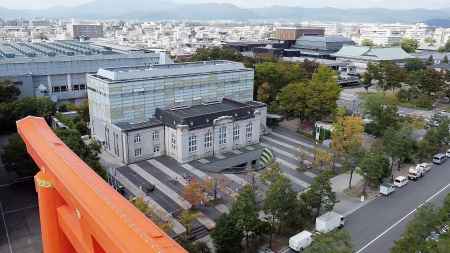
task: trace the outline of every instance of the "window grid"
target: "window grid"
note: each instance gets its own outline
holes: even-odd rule
[[[227,143],[226,136],[226,127],[224,126],[222,127],[220,127],[219,130],[219,144],[225,144]]]
[[[212,145],[212,135],[211,131],[207,131],[209,132],[205,135],[205,148],[210,148]]]
[[[142,156],[142,149],[141,148],[137,148],[136,150],[135,148],[135,157],[139,157]]]
[[[188,148],[189,152],[196,152],[197,150],[197,139],[195,135],[193,135],[189,137],[188,144]]]
[[[233,139],[236,143],[239,139],[240,137],[240,130],[239,125],[235,124],[237,125],[234,125],[233,130]]]
[[[246,131],[247,139],[251,139],[252,137],[252,129],[253,131],[252,127],[253,129],[252,124],[252,122],[249,122],[246,127]]]
[[[134,137],[134,143],[140,143],[141,142],[141,138],[140,134],[136,134]]]

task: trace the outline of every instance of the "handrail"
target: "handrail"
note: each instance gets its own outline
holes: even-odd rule
[[[40,214],[43,237],[43,247],[45,253],[78,252],[157,253],[186,253],[186,251],[155,224],[118,193],[100,177],[55,135],[43,118],[29,116],[17,122],[18,131],[26,145],[28,152],[41,170],[35,178],[36,186],[39,196]],[[60,231],[65,235],[61,236],[45,233],[48,225],[51,231]],[[72,246],[60,246],[68,243],[58,242],[57,238],[66,238]],[[47,189],[54,189],[55,195],[46,194]],[[54,213],[58,217],[44,217],[49,215]],[[58,228],[51,228],[53,223],[57,224]],[[46,210],[54,206],[56,210]],[[53,250],[59,247],[59,252]]]

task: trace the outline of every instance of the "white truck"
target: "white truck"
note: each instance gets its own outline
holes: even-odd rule
[[[345,220],[343,216],[335,212],[331,211],[324,214],[316,218],[316,220],[315,227],[316,231],[323,233],[327,233],[337,228],[340,228],[344,226],[345,222]]]
[[[387,196],[394,192],[395,190],[395,186],[393,184],[387,183],[384,183],[380,184],[380,193],[383,195]]]
[[[424,167],[418,166],[414,167],[410,167],[409,170],[408,175],[408,179],[412,180],[416,180],[423,176],[425,172],[424,169]]]
[[[305,231],[300,232],[300,233],[293,236],[289,239],[289,248],[297,252],[301,252],[306,248],[311,245],[312,241],[313,241],[312,234],[311,232],[305,230]]]

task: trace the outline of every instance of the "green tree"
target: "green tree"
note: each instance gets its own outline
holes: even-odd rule
[[[392,127],[396,127],[398,124],[398,109],[396,105],[386,99],[384,93],[374,93],[366,96],[363,102],[363,109],[364,113],[373,121],[366,126],[369,133],[371,133],[377,136],[382,136],[387,128]]]
[[[401,45],[402,49],[406,51],[408,53],[414,53],[417,49],[419,45],[417,40],[412,38],[403,38],[401,41]]]
[[[188,210],[183,210],[179,218],[180,223],[186,228],[186,232],[185,235],[188,240],[191,236],[192,230],[192,225],[193,221],[197,219],[199,213]]]
[[[216,227],[211,234],[211,237],[215,246],[217,253],[232,253],[241,252],[241,242],[244,236],[242,231],[238,225],[236,220],[230,215],[224,214],[218,219],[216,223]]]
[[[192,57],[191,61],[200,61],[219,60],[241,61],[243,57],[242,56],[238,51],[231,48],[211,47],[213,48],[203,48],[197,49],[197,50]]]
[[[426,68],[426,66],[422,60],[417,58],[413,58],[415,59],[411,59],[407,60],[406,65],[405,63],[405,68],[408,72],[422,70]]]
[[[323,172],[315,178],[309,189],[304,193],[302,194],[302,198],[308,207],[312,214],[313,219],[319,216],[323,212],[327,212],[332,210],[337,201],[335,192],[333,192],[330,180],[333,175],[329,172]]]
[[[428,46],[434,46],[435,42],[436,44],[436,39],[435,41],[432,37],[426,37],[424,41],[424,42],[428,44]]]
[[[55,103],[46,97],[27,97],[22,99],[14,101],[10,103],[0,103],[0,120],[4,123],[0,127],[0,131],[15,131],[16,127],[15,122],[18,120],[27,116],[37,116],[46,118],[48,120],[50,115],[52,115],[55,113],[56,109]]]
[[[416,87],[423,93],[430,96],[435,96],[439,94],[443,91],[446,86],[445,79],[446,78],[444,74],[431,68],[428,68],[423,70],[415,71],[409,74],[408,78],[408,82],[411,86]]]
[[[0,155],[1,155],[1,159],[6,169],[10,171],[14,172],[20,177],[32,176],[36,174],[38,170],[37,166],[27,152],[25,144],[19,135],[15,133],[8,139],[8,144],[4,147],[3,151]]]
[[[327,233],[320,234],[314,237],[313,243],[309,247],[304,250],[304,253],[351,253],[353,252],[351,240],[349,233],[344,230],[338,230]]]
[[[292,83],[282,89],[279,95],[279,105],[286,114],[292,116],[298,116],[302,120],[306,120],[317,121],[335,112],[337,107],[336,101],[337,103],[341,89],[336,81],[336,73],[325,66],[320,66],[317,71],[313,76],[311,81]]]
[[[254,188],[248,185],[241,190],[237,199],[233,204],[231,209],[230,214],[236,221],[237,225],[240,229],[244,233],[246,242],[246,249],[248,249],[249,243],[249,236],[256,233],[259,227],[260,221],[258,215],[259,210],[257,206],[256,197],[254,190]]]
[[[407,77],[407,76],[403,68],[402,68],[398,65],[397,64],[390,61],[385,62],[381,63],[382,78],[379,83],[379,86],[383,88],[383,90],[387,90],[389,89],[393,90],[397,89],[401,87],[402,82],[406,81]]]
[[[8,80],[0,80],[0,103],[8,103],[17,100],[21,92],[20,91],[14,84],[14,83]]]
[[[278,232],[281,232],[282,225],[289,221],[291,217],[289,216],[295,215],[292,211],[296,210],[295,206],[297,202],[296,199],[296,193],[292,189],[290,181],[285,177],[280,175],[270,186],[266,193],[266,197],[264,201],[263,208],[266,215],[267,220],[270,225],[270,238],[269,243],[271,247],[272,243],[272,239],[275,229],[278,224]]]
[[[382,181],[382,179],[390,175],[389,163],[388,159],[386,159],[382,153],[378,152],[367,152],[358,164],[359,170],[356,171],[363,177],[365,181],[362,194],[366,194],[367,187],[370,185],[375,186],[379,185]]]
[[[81,134],[76,130],[70,129],[55,129],[55,132],[60,139],[75,153],[88,165],[99,175],[106,180],[106,171],[102,167],[99,161],[99,155],[101,151],[101,146],[97,141],[92,141],[88,144],[84,143],[81,138]]]
[[[372,40],[366,38],[362,40],[361,43],[362,46],[374,47],[375,45]]]
[[[384,151],[391,159],[391,163],[390,168],[393,169],[395,163],[397,163],[399,169],[402,162],[410,158],[413,153],[415,145],[415,141],[412,137],[412,129],[408,126],[403,126],[400,128],[395,128],[391,127],[386,130],[383,137],[383,145]]]
[[[413,220],[409,223],[405,232],[400,240],[396,241],[394,246],[391,250],[391,253],[400,253],[423,252],[428,252],[427,247],[426,239],[439,223],[439,212],[433,207],[429,205],[425,205],[417,210],[417,212]]]

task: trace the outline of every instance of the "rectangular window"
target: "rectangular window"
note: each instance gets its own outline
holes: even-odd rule
[[[175,134],[171,134],[171,146],[173,150],[176,150],[176,136]]]
[[[227,139],[226,126],[224,126],[219,128],[219,144],[225,144],[227,143]]]
[[[253,131],[252,126],[252,122],[249,122],[246,127],[246,131],[247,139],[251,139],[252,137],[252,129]]]
[[[153,131],[152,136],[153,142],[159,142],[159,131]]]
[[[156,153],[158,153],[160,150],[160,146],[159,145],[155,145],[153,148],[153,152]]]
[[[240,130],[239,125],[235,124],[233,127],[233,141],[235,142],[239,141],[240,135]]]
[[[140,143],[141,142],[141,138],[140,134],[136,134],[134,137],[134,143]]]
[[[207,131],[209,132],[205,135],[205,139],[204,142],[205,148],[210,148],[212,145],[212,133],[211,131]]]
[[[196,152],[197,150],[197,139],[195,135],[193,135],[189,137],[188,144],[188,148],[189,152]]]
[[[135,157],[139,157],[142,156],[142,149],[141,148],[137,148],[136,150],[135,148]]]

